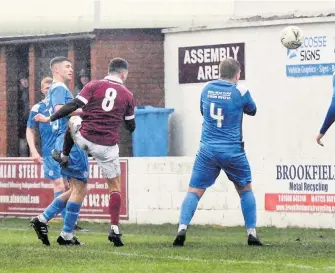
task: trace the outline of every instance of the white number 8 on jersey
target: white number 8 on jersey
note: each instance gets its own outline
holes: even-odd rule
[[[112,88],[108,88],[105,93],[105,97],[102,102],[102,109],[107,112],[111,111],[114,105],[114,102],[117,95],[117,91],[116,90]]]
[[[217,114],[214,113],[215,109],[215,103],[211,103],[210,106],[210,114],[211,118],[215,119],[216,121],[217,119],[217,127],[220,128],[222,127],[222,121],[224,120],[224,116],[222,114],[222,108],[217,108]]]

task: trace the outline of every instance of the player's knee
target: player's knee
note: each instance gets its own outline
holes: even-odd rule
[[[206,189],[197,188],[189,187],[188,192],[192,192],[196,194],[199,198],[200,199],[203,195]]]
[[[68,182],[64,181],[64,185],[65,191],[67,191],[71,189],[70,186],[70,184]]]
[[[107,178],[107,182],[109,189],[110,192],[121,192],[120,177],[121,176],[118,176],[114,178]]]
[[[69,125],[73,125],[77,117],[78,116],[73,116],[71,117],[70,117],[69,121]]]
[[[237,192],[238,192],[239,195],[242,195],[240,194],[246,191],[252,191],[252,187],[250,182],[249,184],[244,185],[234,184]]]
[[[85,198],[84,197],[86,196],[87,192],[87,184],[74,184],[72,187],[72,195],[79,197]]]
[[[65,184],[64,183],[62,178],[57,179],[53,180],[54,188],[55,192],[63,191],[61,192],[63,192],[67,190],[67,188]]]
[[[76,121],[78,117],[77,116],[73,116],[69,119],[68,126],[68,130],[73,131],[74,127],[75,127]]]

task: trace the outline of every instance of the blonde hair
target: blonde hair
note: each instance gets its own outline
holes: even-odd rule
[[[53,80],[51,77],[44,77],[41,82],[41,89],[43,89],[43,85],[48,84],[52,84]]]

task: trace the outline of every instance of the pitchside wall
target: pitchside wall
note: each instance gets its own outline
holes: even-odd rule
[[[193,157],[169,157],[165,158],[128,158],[129,174],[128,173],[129,212],[129,222],[134,223],[149,224],[178,223],[180,206],[187,190],[188,184],[193,162]],[[276,173],[274,165],[265,163],[258,167],[256,162],[253,163],[254,170],[253,174],[255,178],[254,186],[254,190],[257,202],[258,226],[268,226],[285,227],[292,226],[322,228],[335,228],[334,213],[279,212],[269,211],[265,211],[265,194],[270,193],[275,191],[282,192],[282,196],[296,195],[293,193],[286,194],[287,190],[285,185],[278,185],[281,183],[276,183]],[[222,174],[218,179],[216,184],[213,188],[209,189],[199,203],[198,210],[195,215],[192,222],[194,224],[208,224],[228,226],[244,225],[243,217],[240,208],[240,201],[233,185]],[[334,207],[334,201],[329,205]],[[324,196],[319,194],[315,196]],[[320,207],[325,206],[321,204]]]

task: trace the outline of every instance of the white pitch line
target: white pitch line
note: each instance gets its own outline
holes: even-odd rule
[[[277,263],[262,261],[247,261],[231,260],[217,259],[219,260],[213,259],[213,260],[194,258],[187,257],[169,256],[158,256],[160,257],[149,255],[145,255],[136,253],[116,252],[111,252],[111,254],[118,256],[135,257],[153,259],[165,259],[178,261],[193,262],[212,263],[214,262],[226,264],[250,264],[261,265],[285,267],[304,269],[315,270],[334,270],[335,266],[316,267],[307,265],[297,264],[286,263],[282,264],[283,263]]]

